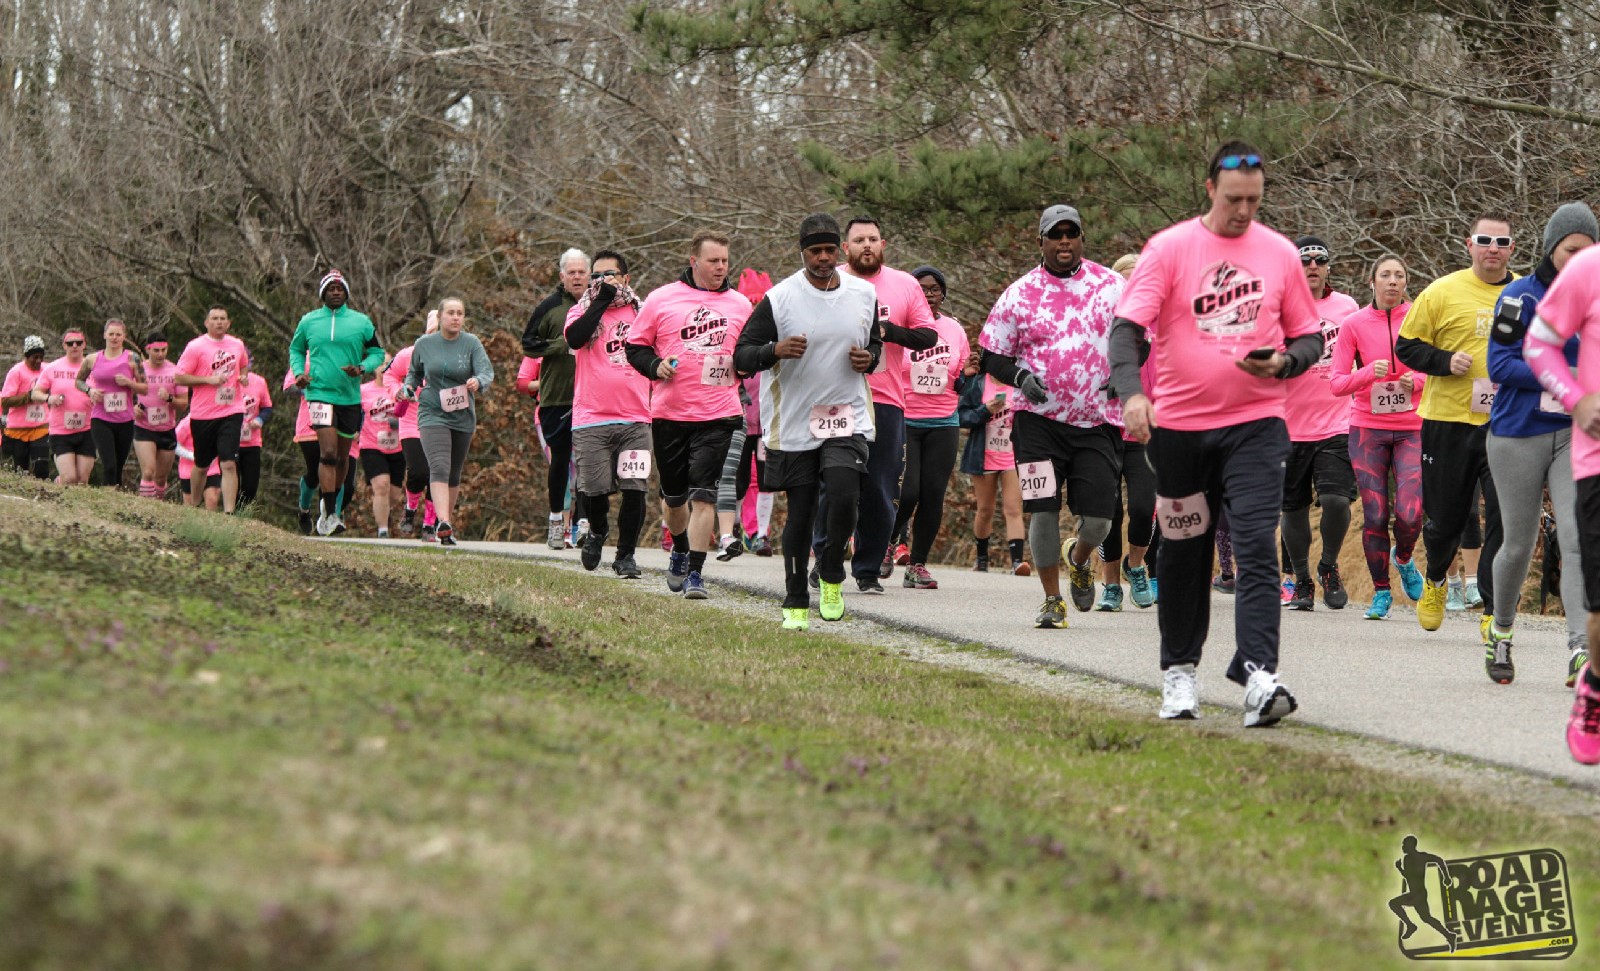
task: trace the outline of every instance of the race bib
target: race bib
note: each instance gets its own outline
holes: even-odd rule
[[[1487,378],[1473,379],[1472,385],[1470,411],[1477,414],[1489,414],[1492,409],[1497,389],[1493,382]]]
[[[1156,499],[1156,517],[1163,537],[1170,540],[1188,539],[1205,535],[1210,525],[1209,505],[1203,492],[1179,499],[1173,499],[1158,495]]]
[[[1051,461],[1041,461],[1020,464],[1017,468],[1022,498],[1028,500],[1053,498],[1058,490],[1055,471]]]
[[[912,392],[920,394],[935,395],[944,393],[949,383],[949,370],[947,365],[937,360],[928,360],[911,365]]]
[[[157,426],[166,424],[170,421],[171,415],[170,410],[164,405],[155,405],[146,408],[146,419],[147,423],[153,426]]]
[[[1391,414],[1412,411],[1412,396],[1399,381],[1382,381],[1374,384],[1370,390],[1371,412],[1375,414]]]
[[[102,397],[102,408],[109,413],[120,413],[128,410],[128,395],[124,390],[114,392],[105,392]]]
[[[986,426],[985,443],[985,450],[993,452],[1012,452],[1012,414],[1008,411],[999,416],[993,417]]]
[[[440,406],[443,411],[452,412],[463,410],[469,407],[471,399],[468,389],[464,385],[445,389],[440,392]]]
[[[309,423],[314,427],[327,427],[333,424],[333,404],[325,402],[307,402],[307,407]]]
[[[34,402],[26,405],[25,416],[25,421],[32,424],[36,424],[43,423],[46,419],[47,415],[46,406],[42,403]]]
[[[765,442],[758,440],[756,450],[756,458],[760,461],[765,461],[767,457],[767,448]]]
[[[723,387],[731,387],[736,383],[731,354],[720,353],[703,356],[701,375],[701,384],[706,386]]]
[[[855,421],[852,407],[848,405],[818,405],[811,410],[808,424],[812,437],[819,439],[850,437],[855,432]]]
[[[229,384],[225,384],[217,387],[215,398],[216,403],[224,405],[230,405],[236,401],[238,392],[236,386]]]
[[[651,469],[652,459],[651,451],[645,450],[625,450],[618,454],[616,471],[618,479],[624,480],[648,478]]]
[[[63,427],[68,431],[81,431],[87,427],[87,413],[75,411],[73,412],[65,412],[63,416]]]
[[[1566,415],[1566,409],[1561,405],[1560,401],[1547,391],[1542,391],[1540,397],[1539,408],[1541,412]]]
[[[399,434],[397,430],[385,428],[377,432],[375,440],[379,448],[385,450],[391,450],[399,446]]]

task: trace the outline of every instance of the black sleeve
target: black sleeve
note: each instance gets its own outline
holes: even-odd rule
[[[1278,377],[1286,379],[1296,377],[1305,372],[1321,358],[1325,344],[1323,334],[1319,331],[1294,338],[1287,345],[1285,355],[1287,362]]]
[[[1410,337],[1400,337],[1395,344],[1396,356],[1411,369],[1431,375],[1444,376],[1451,376],[1450,361],[1452,354],[1437,348],[1418,338]]]
[[[604,313],[610,304],[609,300],[602,302],[598,294],[579,318],[566,328],[566,340],[569,347],[575,349],[584,347],[592,340],[600,325]]]
[[[1125,318],[1114,318],[1108,341],[1108,355],[1111,371],[1110,386],[1116,398],[1125,402],[1134,396],[1145,394],[1140,373],[1141,366],[1148,357],[1150,346],[1145,337],[1145,328]]]
[[[1020,374],[1026,370],[1017,366],[1014,357],[996,354],[987,350],[983,350],[980,361],[981,370],[1003,384],[1016,388]]]
[[[627,343],[625,353],[628,363],[637,371],[652,381],[659,380],[659,366],[662,359],[656,354],[653,346],[633,343]]]
[[[869,372],[876,369],[882,357],[884,340],[882,330],[882,326],[874,313],[874,320],[870,331],[869,342],[867,349],[871,353],[872,363]]]
[[[775,347],[778,336],[777,328],[770,301],[763,297],[747,320],[738,340],[734,352],[734,364],[736,371],[748,375],[771,368],[776,362]]]
[[[533,357],[545,357],[549,351],[548,342],[538,334],[539,323],[561,300],[560,293],[552,293],[534,309],[525,328],[521,341],[525,356]]]
[[[908,328],[881,321],[878,322],[883,342],[894,343],[913,350],[925,350],[934,347],[938,338],[937,330],[931,327],[919,328]],[[878,319],[876,305],[874,311],[874,320]]]

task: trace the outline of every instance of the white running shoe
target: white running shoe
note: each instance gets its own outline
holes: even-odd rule
[[[1245,690],[1243,727],[1265,727],[1273,724],[1295,711],[1298,706],[1294,697],[1287,687],[1279,683],[1277,675],[1252,664],[1247,664],[1249,675]]]
[[[1162,699],[1159,717],[1163,719],[1195,719],[1199,717],[1198,700],[1199,685],[1195,666],[1190,664],[1172,666],[1164,672]]]
[[[564,550],[566,546],[566,532],[560,516],[549,518],[547,534],[547,547],[554,550]]]
[[[330,523],[331,516],[326,513],[321,513],[316,521],[315,527],[315,531],[317,535],[325,537],[331,534],[332,531]]]

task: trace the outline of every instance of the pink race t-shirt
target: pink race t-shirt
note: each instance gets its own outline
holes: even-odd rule
[[[254,425],[254,419],[258,417],[261,408],[271,408],[272,404],[267,383],[262,376],[254,372],[248,372],[242,388],[244,405],[242,430],[239,447],[262,447],[262,429]]]
[[[315,431],[310,426],[308,403],[302,393],[298,406],[293,435],[293,440],[298,443],[313,441],[317,438]],[[292,370],[286,370],[284,379],[281,385],[281,390],[287,391],[296,386],[296,379]]]
[[[138,397],[137,402],[141,410],[136,411],[135,421],[136,427],[151,431],[169,431],[176,427],[178,407],[176,399],[182,398],[182,389],[178,388],[175,382],[177,370],[173,362],[167,361],[158,366],[150,364],[147,360],[144,367],[147,391]],[[162,398],[162,392],[166,392],[167,398]]]
[[[1285,401],[1285,419],[1292,442],[1313,442],[1348,433],[1350,424],[1348,396],[1334,394],[1329,382],[1334,354],[1343,321],[1358,311],[1359,307],[1351,296],[1330,289],[1323,298],[1314,301],[1324,340],[1323,354],[1307,372],[1288,382]]]
[[[1009,285],[991,310],[980,335],[980,346],[993,353],[1014,358],[1017,364],[1038,376],[1050,394],[1044,403],[1034,404],[1018,393],[1011,403],[1017,411],[1031,412],[1051,420],[1083,428],[1122,423],[1120,402],[1108,401],[1104,388],[1110,376],[1108,341],[1114,310],[1125,283],[1120,275],[1086,259],[1071,277],[1060,277],[1039,265]]]
[[[873,276],[860,278],[872,284],[876,293],[879,324],[889,324],[910,329],[935,327],[933,315],[919,281],[903,270],[882,266]],[[907,349],[902,345],[884,340],[878,367],[867,376],[872,403],[904,409],[909,391],[909,371],[907,365]],[[841,272],[852,274],[847,263],[839,267]]]
[[[606,308],[592,338],[582,348],[572,348],[575,364],[575,379],[571,419],[573,428],[610,423],[651,421],[651,381],[630,365],[626,355],[627,344],[632,340],[638,311],[630,304]],[[569,309],[564,330],[571,327],[590,306],[586,296]],[[671,383],[689,380],[689,375],[681,370],[686,366],[687,351],[679,361],[680,373]]]
[[[77,388],[75,379],[80,366],[63,357],[45,364],[43,368],[44,374],[35,386],[49,395],[62,397],[62,404],[49,406],[49,435],[71,435],[89,431],[92,402],[88,395]]]
[[[178,445],[192,454],[194,447],[190,416],[185,416],[175,427],[174,434]],[[189,480],[192,476],[194,464],[192,459],[183,457],[180,453],[178,460],[178,477],[183,480]],[[208,477],[221,474],[220,459],[214,459],[206,473]]]
[[[1183,431],[1199,431],[1283,416],[1285,389],[1281,379],[1253,377],[1235,363],[1253,349],[1282,347],[1288,339],[1320,331],[1320,322],[1294,245],[1281,235],[1255,222],[1236,239],[1216,235],[1197,218],[1171,226],[1148,241],[1118,304],[1115,315],[1145,327],[1156,363],[1156,419],[1158,426]]]
[[[12,397],[30,392],[46,372],[42,363],[39,371],[30,370],[25,361],[20,361],[9,370],[3,383],[0,387],[0,397]],[[48,420],[48,408],[44,403],[28,401],[8,409],[6,413],[6,427],[15,430],[35,428],[45,425]]]
[[[418,424],[418,409],[416,401],[405,402],[397,402],[396,411],[400,419],[399,433],[402,441],[408,439],[420,439]],[[386,373],[391,393],[395,393],[404,382],[409,369],[413,353],[413,346],[409,345],[397,353]],[[426,386],[425,378],[418,390]]]
[[[359,436],[359,447],[362,452],[376,452],[392,454],[401,450],[399,429],[389,424],[395,415],[396,405],[392,387],[378,381],[369,381],[361,385],[361,405],[364,419]]]
[[[679,280],[656,289],[642,303],[627,339],[629,343],[650,346],[661,359],[678,359],[673,379],[652,382],[651,415],[656,418],[690,422],[708,421],[742,415],[731,358],[740,333],[753,309],[750,301],[736,290],[705,291]],[[576,319],[577,306],[568,312],[568,323]]]
[[[1600,247],[1591,247],[1580,252],[1571,258],[1537,305],[1536,319],[1555,331],[1563,342],[1575,335],[1580,338],[1576,381],[1578,395],[1561,402],[1570,409],[1584,396],[1600,391]],[[1571,446],[1573,479],[1579,480],[1600,475],[1600,441],[1588,434],[1574,421]],[[1535,373],[1547,387],[1551,387],[1541,373],[1541,362],[1565,370],[1565,360],[1558,346],[1536,363],[1530,358]],[[1524,351],[1526,357],[1533,343],[1531,327]],[[1570,374],[1563,377],[1568,384]]]
[[[199,420],[211,420],[244,412],[242,376],[248,370],[249,354],[243,342],[229,334],[216,340],[205,333],[189,342],[176,364],[178,373],[202,377],[222,375],[227,379],[220,385],[190,385],[190,417]]]
[[[963,327],[955,318],[941,314],[934,320],[939,336],[934,348],[907,351],[907,359],[909,392],[906,398],[905,415],[906,419],[940,419],[954,416],[959,404],[959,396],[955,386],[970,353],[970,342]]]
[[[986,472],[1006,471],[1016,467],[1012,442],[1013,414],[1011,405],[1016,395],[1015,390],[997,382],[993,377],[985,376],[984,397],[985,405],[997,395],[1006,395],[1006,402],[999,414],[992,414],[988,422],[976,431],[984,436],[984,468]]]

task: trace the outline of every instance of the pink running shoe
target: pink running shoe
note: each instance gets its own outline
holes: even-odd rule
[[[1282,603],[1286,604],[1294,599],[1295,589],[1295,585],[1293,579],[1287,579],[1282,582],[1280,589],[1280,599]]]
[[[1584,671],[1578,675],[1575,699],[1566,732],[1567,743],[1573,758],[1580,763],[1590,765],[1600,764],[1600,693],[1588,683],[1589,668],[1586,664]]]

